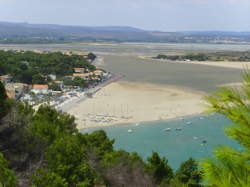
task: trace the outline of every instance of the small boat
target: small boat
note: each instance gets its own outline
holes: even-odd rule
[[[202,143],[205,144],[208,142],[205,140],[203,140]]]
[[[136,123],[135,126],[139,126],[139,123]]]
[[[129,129],[128,132],[131,133],[133,132],[132,129]]]
[[[183,130],[181,129],[183,128],[177,128],[174,130],[179,131]]]
[[[186,122],[187,125],[191,125],[193,123],[189,121],[190,122]]]
[[[171,128],[167,128],[165,129],[163,130],[165,131],[171,131]]]

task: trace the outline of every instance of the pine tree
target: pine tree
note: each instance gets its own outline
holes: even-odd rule
[[[1,81],[0,84],[0,119],[2,119],[7,113],[9,108],[7,102],[7,96],[5,88],[3,84],[2,83]]]
[[[204,177],[207,182],[213,186],[218,187],[250,187],[250,119],[250,75],[247,71],[244,75],[244,82],[243,86],[239,89],[227,88],[222,88],[212,96],[207,97],[206,100],[209,102],[211,111],[217,112],[225,116],[230,119],[234,124],[225,130],[226,134],[231,138],[236,140],[243,148],[241,151],[232,149],[234,148],[224,146],[218,147],[214,152],[214,159],[208,159],[204,161],[201,165],[204,169]]]

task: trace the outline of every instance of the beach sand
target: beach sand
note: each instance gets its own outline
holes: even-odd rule
[[[204,94],[193,92],[170,86],[143,83],[127,82],[116,82],[110,84],[102,89],[93,96],[93,98],[89,98],[73,107],[68,112],[76,117],[76,121],[78,125],[78,129],[113,125],[117,124],[136,123],[150,121],[170,119],[202,113],[205,109],[203,100]]]
[[[250,62],[236,62],[220,61],[221,62],[207,61],[182,61],[179,63],[195,64],[199,64],[203,65],[214,66],[230,68],[243,69],[241,70],[249,69],[250,67]]]
[[[152,60],[165,62],[176,63],[194,64],[198,64],[202,65],[213,66],[223,67],[230,68],[243,69],[241,70],[249,69],[250,67],[250,62],[234,61],[174,61],[162,59],[153,59],[152,56],[138,56],[138,58],[146,60]]]

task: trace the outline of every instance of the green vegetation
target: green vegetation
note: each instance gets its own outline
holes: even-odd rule
[[[8,168],[8,163],[4,158],[2,153],[0,153],[0,187],[12,187],[16,185],[16,178],[13,171]]]
[[[64,80],[64,85],[69,86],[78,86],[82,88],[85,88],[87,85],[86,81],[83,79],[79,77],[75,77],[73,80],[67,79]]]
[[[201,175],[202,177],[202,171],[198,169],[198,163],[194,160],[191,158],[185,162],[182,163],[179,170],[176,171],[175,178],[180,182],[186,184],[190,186],[199,186],[199,185],[202,181]]]
[[[49,85],[49,89],[53,90],[54,91],[62,91],[60,86],[58,84],[54,83],[53,83]]]
[[[4,94],[1,98],[1,103],[10,103],[2,106],[4,112],[0,121],[0,158],[1,166],[0,171],[4,171],[4,177],[7,173],[10,178],[4,178],[1,182],[10,186],[21,186],[20,184],[30,185],[34,187],[42,187],[53,186],[57,187],[76,186],[92,187],[96,185],[113,186],[158,186],[156,185],[167,186],[174,185],[174,174],[165,158],[160,158],[157,153],[153,153],[146,163],[137,153],[130,153],[121,150],[117,151],[113,149],[114,140],[109,139],[104,131],[97,131],[90,134],[82,134],[76,129],[75,118],[65,113],[59,113],[54,109],[45,105],[40,107],[35,113],[29,105],[9,101]]]
[[[0,83],[0,120],[7,114],[9,110],[9,106],[6,93],[4,85]]]
[[[237,61],[250,62],[250,51],[245,51],[247,52],[225,52],[207,53],[192,53],[184,55],[168,55],[160,54],[155,57],[152,58],[156,59],[166,59],[176,61],[182,61],[186,60],[197,61]]]
[[[149,165],[148,163],[148,168],[151,173],[152,171],[153,176],[156,181],[157,184],[169,184],[171,180],[173,177],[173,172],[169,165],[168,166],[168,161],[164,158],[161,159],[158,154],[159,153],[153,152],[151,157],[149,158],[148,159]]]
[[[1,110],[0,129],[0,186],[12,187],[26,185],[26,186],[41,187],[53,186],[58,187],[72,187],[79,186],[86,187],[101,186],[120,187],[124,186],[173,187],[232,187],[246,187],[250,185],[250,166],[249,162],[250,156],[250,128],[249,124],[250,74],[245,74],[245,78],[244,87],[240,90],[224,88],[213,96],[206,97],[210,105],[211,111],[219,112],[232,120],[234,124],[226,130],[227,135],[239,142],[242,146],[242,150],[235,150],[229,147],[219,147],[215,150],[214,157],[203,161],[200,169],[197,162],[191,158],[185,162],[181,164],[180,168],[175,172],[171,169],[166,158],[162,158],[154,151],[147,161],[143,161],[137,153],[129,153],[125,151],[113,149],[114,140],[110,140],[104,131],[97,131],[90,134],[82,134],[77,130],[74,117],[64,113],[60,113],[46,105],[40,107],[35,113],[29,105],[14,102],[7,99],[3,85],[0,83],[1,94],[0,96]]]
[[[211,184],[216,187],[226,187],[230,186],[239,187],[245,187],[250,186],[250,139],[249,110],[250,92],[250,74],[245,72],[244,77],[244,85],[241,90],[227,88],[223,88],[221,91],[216,92],[214,96],[207,97],[207,101],[211,104],[210,107],[211,111],[218,112],[226,116],[233,121],[233,125],[226,129],[226,133],[230,138],[234,139],[241,145],[243,149],[241,151],[232,149],[233,148],[221,146],[216,149],[214,153],[214,159],[208,159],[204,161],[201,165],[203,166],[205,179]]]
[[[63,54],[59,52],[39,54],[31,51],[21,52],[20,53],[12,51],[0,51],[0,75],[11,74],[16,82],[21,82],[29,84],[43,84],[49,82],[48,75],[53,74],[60,78],[67,75],[72,75],[73,71],[73,68],[78,67],[86,68],[91,70],[95,70],[95,66],[90,64],[88,61],[81,56],[77,55],[68,56]],[[93,59],[96,57],[92,53],[88,55]]]

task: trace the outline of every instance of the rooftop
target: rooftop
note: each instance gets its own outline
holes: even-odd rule
[[[87,77],[93,74],[91,73],[74,73],[73,76],[76,77]]]
[[[33,89],[40,89],[44,88],[48,89],[48,85],[34,84],[33,87]]]

